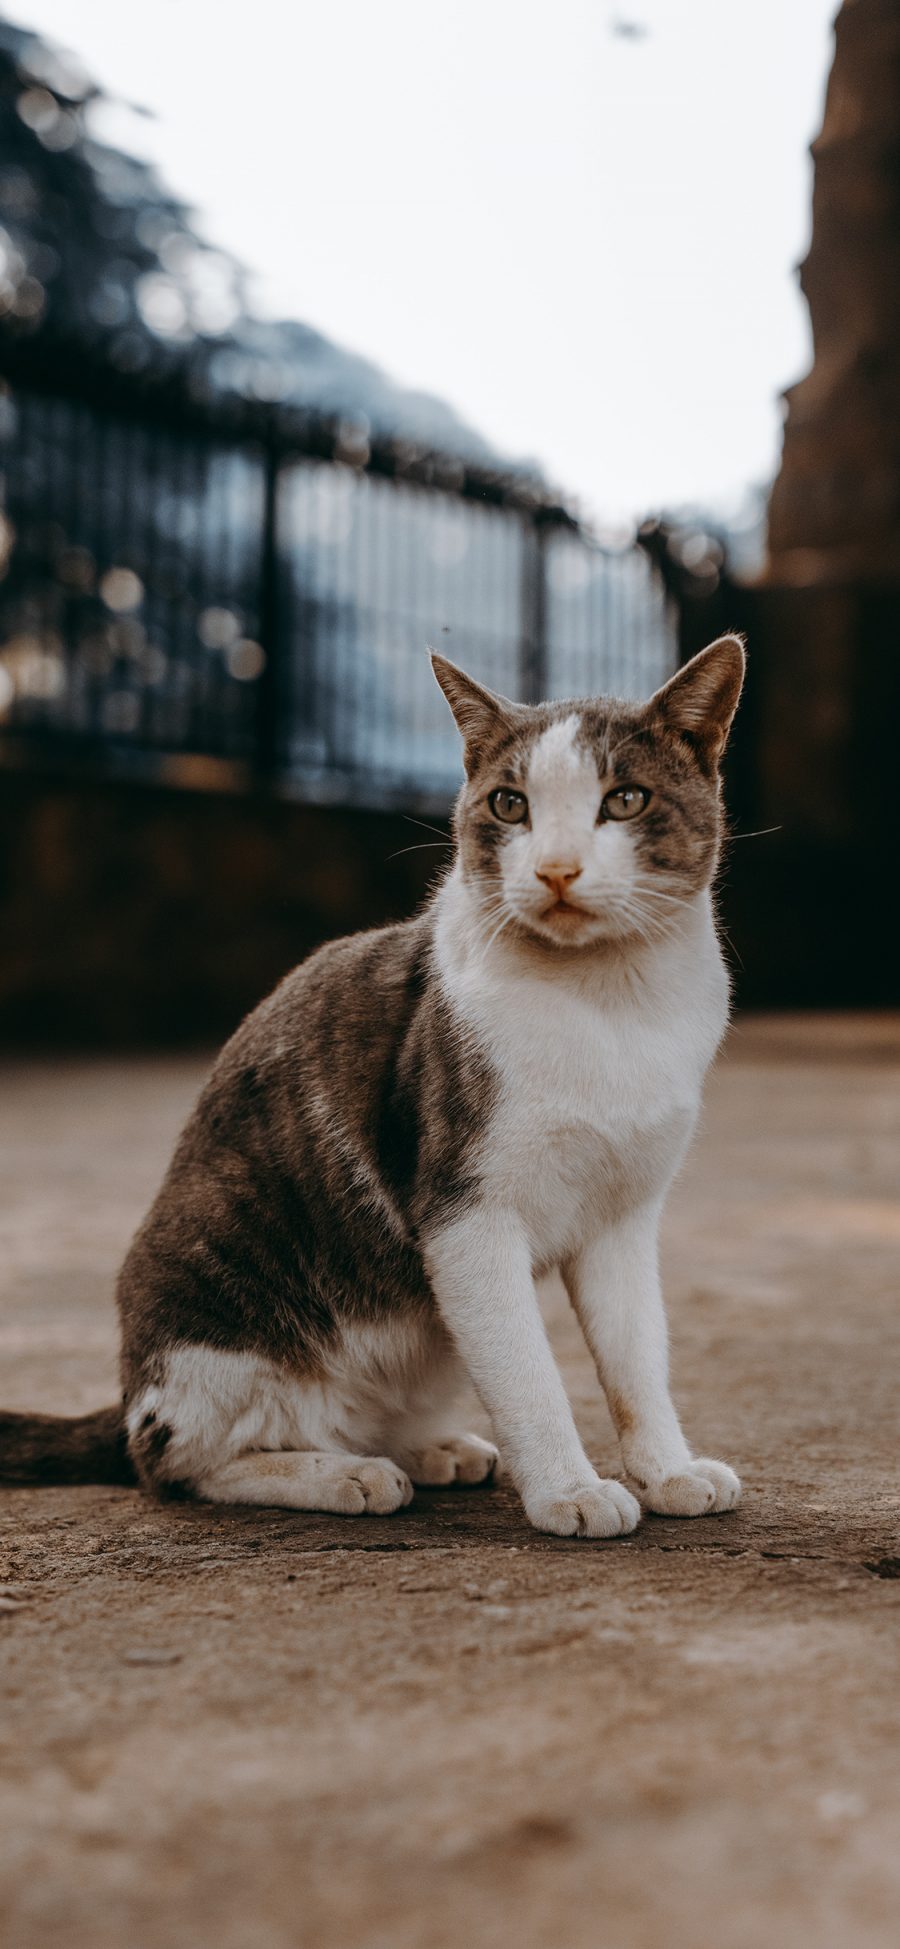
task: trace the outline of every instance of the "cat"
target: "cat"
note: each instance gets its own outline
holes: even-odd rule
[[[436,653],[432,666],[462,735],[465,779],[453,816],[454,863],[418,917],[324,945],[247,1018],[223,1051],[178,1143],[169,1171],[120,1271],[123,1405],[76,1418],[0,1416],[0,1476],[16,1481],[137,1481],[151,1494],[352,1514],[389,1514],[409,1502],[415,1486],[490,1483],[502,1457],[532,1525],[551,1534],[600,1538],[633,1532],[644,1509],[687,1518],[736,1507],[741,1484],[726,1463],[691,1456],[668,1391],[666,1325],[656,1260],[659,1214],[695,1124],[704,1074],[726,1027],[729,993],[710,897],[723,827],[719,765],[744,678],[743,643],[729,634],[686,663],[647,703],[593,700],[522,706],[494,694]],[[600,1479],[586,1456],[543,1325],[534,1282],[551,1268],[560,1272],[595,1362],[620,1442],[625,1482]],[[457,1429],[452,1402],[468,1375],[490,1417],[496,1444]]]

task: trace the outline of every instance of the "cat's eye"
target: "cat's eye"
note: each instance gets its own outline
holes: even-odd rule
[[[524,794],[508,788],[498,788],[489,795],[488,803],[493,814],[499,821],[509,824],[519,824],[526,820],[528,813],[528,801]]]
[[[608,820],[625,821],[635,818],[645,809],[651,796],[649,791],[637,785],[628,785],[609,792],[605,797],[601,806],[601,817]]]

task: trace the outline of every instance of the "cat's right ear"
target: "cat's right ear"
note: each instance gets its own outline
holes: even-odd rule
[[[495,694],[479,684],[450,661],[436,652],[430,652],[431,662],[435,677],[447,700],[464,741],[464,752],[467,769],[481,748],[492,739],[516,711],[516,706],[509,700]]]

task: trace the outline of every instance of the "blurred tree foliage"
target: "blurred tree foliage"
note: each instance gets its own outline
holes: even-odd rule
[[[230,258],[206,248],[191,227],[185,206],[166,192],[152,168],[94,139],[90,123],[101,94],[70,58],[46,46],[35,36],[0,21],[0,316],[6,329],[21,335],[45,332],[85,341],[122,372],[169,371],[174,364],[205,364],[212,346],[240,315],[245,303],[242,272]]]
[[[108,100],[73,59],[37,36],[0,20],[0,332],[83,346],[119,375],[152,378],[180,372],[197,395],[224,393],[343,415],[361,428],[443,449],[477,461],[494,459],[488,444],[440,399],[396,386],[376,367],[299,321],[275,323],[251,317],[244,269],[225,252],[212,248],[197,234],[188,207],[165,188],[154,168],[100,139]]]

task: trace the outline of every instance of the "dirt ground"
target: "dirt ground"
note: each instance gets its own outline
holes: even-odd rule
[[[458,1949],[897,1949],[900,1911],[900,1473],[897,1442],[900,1019],[747,1021],[734,1031],[709,1087],[704,1128],[671,1203],[665,1246],[676,1392],[692,1442],[740,1467],[746,1498],[736,1515],[691,1523],[648,1518],[635,1538],[605,1544],[552,1539],[529,1532],[511,1491],[422,1494],[396,1518],[352,1520],[147,1504],[127,1490],[5,1491],[0,1498],[0,1617],[5,1647],[0,1807],[1,1911],[9,1944],[121,1949]],[[136,1060],[6,1068],[0,1096],[2,1402],[64,1412],[115,1398],[114,1271],[203,1072],[196,1061]],[[562,1293],[548,1294],[549,1318],[590,1452],[606,1472],[617,1467],[610,1423]]]

